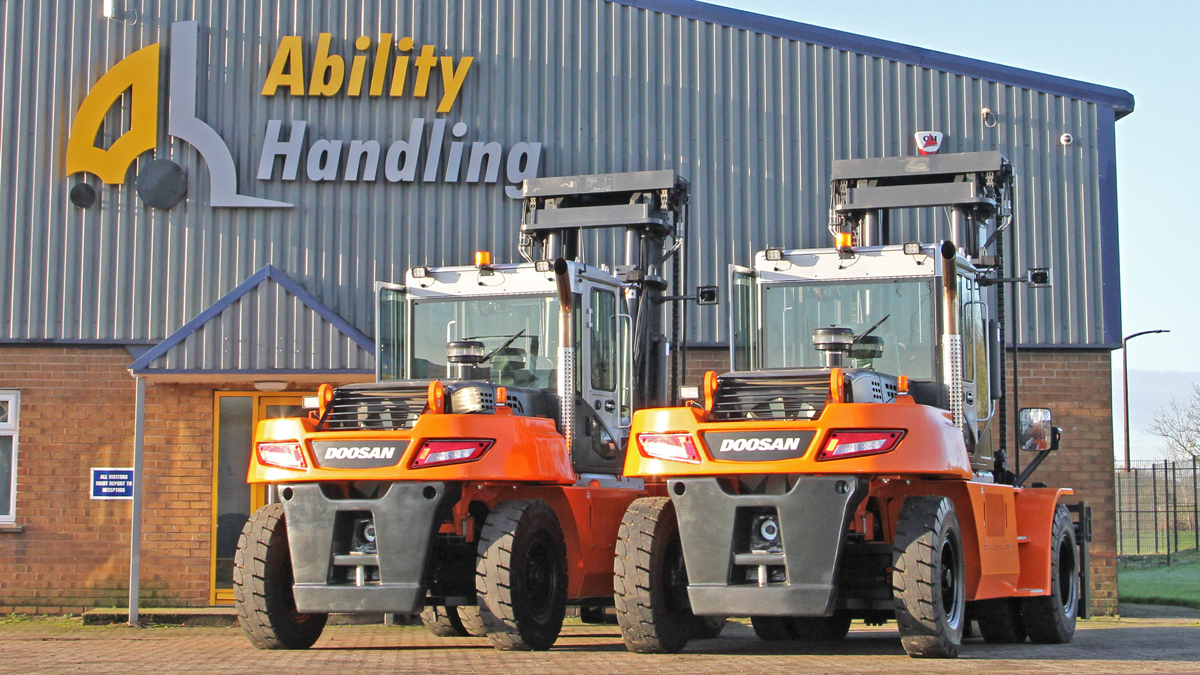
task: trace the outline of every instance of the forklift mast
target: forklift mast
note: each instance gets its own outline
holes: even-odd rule
[[[615,228],[623,230],[623,262],[610,270],[624,285],[621,318],[630,322],[633,363],[633,409],[672,405],[681,383],[686,362],[686,304],[665,294],[669,290],[678,295],[688,279],[684,247],[687,225],[688,182],[671,170],[526,179],[522,189],[524,200],[519,251],[525,260],[532,262],[560,259],[586,262],[583,237],[585,230]],[[665,307],[671,303],[670,334],[665,334]]]

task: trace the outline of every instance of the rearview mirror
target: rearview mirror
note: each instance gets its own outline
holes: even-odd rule
[[[697,289],[697,305],[718,305],[718,286],[699,286]]]
[[[1019,410],[1018,429],[1018,448],[1023,451],[1039,451],[1056,450],[1058,446],[1058,430],[1053,426],[1051,413],[1049,409],[1039,408],[1028,408]]]

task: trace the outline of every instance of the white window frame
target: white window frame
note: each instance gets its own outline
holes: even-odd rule
[[[20,392],[16,390],[0,390],[0,401],[7,401],[9,410],[7,422],[0,422],[0,436],[12,436],[12,451],[10,485],[10,499],[8,515],[0,515],[0,524],[15,524],[16,513],[19,431],[19,420]]]

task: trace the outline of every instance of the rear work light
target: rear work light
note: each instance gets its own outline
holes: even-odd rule
[[[256,445],[258,460],[260,464],[294,469],[307,469],[307,465],[301,445],[297,442],[261,442]]]
[[[410,468],[423,468],[436,465],[444,465],[474,461],[479,459],[493,445],[493,440],[481,439],[439,439],[425,441],[410,464]]]
[[[687,433],[661,434],[644,433],[637,436],[639,448],[643,456],[655,459],[662,459],[692,463],[700,463],[700,457],[691,435]]]
[[[832,431],[816,459],[820,461],[885,453],[894,449],[902,438],[905,432],[900,430]]]

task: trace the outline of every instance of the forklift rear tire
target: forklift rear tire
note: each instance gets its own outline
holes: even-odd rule
[[[795,630],[795,625],[791,617],[773,616],[753,616],[751,620],[752,627],[757,637],[764,641],[789,641],[798,639]]]
[[[459,606],[457,609],[458,616],[467,635],[474,637],[483,637],[487,635],[487,632],[483,625],[478,606]]]
[[[488,637],[496,648],[502,650],[540,651],[550,649],[561,631],[566,608],[567,580],[567,563],[564,539],[557,515],[546,502],[539,500],[511,500],[498,505],[487,517],[477,549],[476,587],[479,604],[478,610]]]
[[[1019,600],[1012,598],[1000,598],[973,602],[972,615],[978,623],[981,635],[987,643],[1010,644],[1025,642],[1027,636],[1022,619]]]
[[[965,573],[962,538],[954,505],[949,498],[938,496],[912,496],[904,501],[897,521],[893,555],[894,572],[892,576],[897,622],[903,646],[911,658],[957,658],[965,622]]]
[[[440,637],[460,637],[469,635],[464,627],[456,607],[432,606],[426,606],[420,614],[420,618],[425,627],[434,635]]]
[[[627,509],[619,529],[614,561],[614,599],[616,612],[624,643],[629,650],[638,653],[678,653],[688,643],[702,618],[692,614],[687,589],[688,582],[674,506],[667,497],[646,497],[635,500]]]
[[[233,585],[238,621],[250,642],[259,649],[307,649],[315,643],[322,633],[328,615],[323,613],[300,613],[296,609],[293,593],[293,578],[283,506],[277,503],[263,506],[249,518],[242,530],[234,560]]]
[[[835,615],[827,617],[796,617],[792,619],[793,627],[792,629],[796,639],[807,642],[833,642],[842,640],[846,638],[852,621],[851,617],[844,615]]]
[[[1065,644],[1073,638],[1080,601],[1080,583],[1078,551],[1074,526],[1069,512],[1065,505],[1059,504],[1056,510],[1051,539],[1051,554],[1050,595],[1022,599],[1021,612],[1027,632],[1032,642],[1044,644]]]

